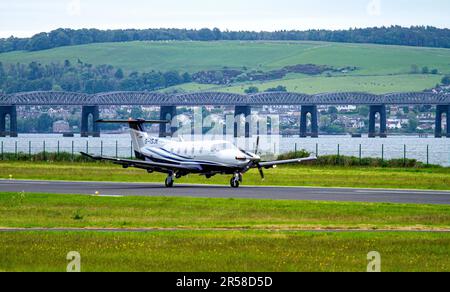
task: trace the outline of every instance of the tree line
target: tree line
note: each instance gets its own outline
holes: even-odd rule
[[[141,41],[210,41],[229,40],[252,41],[320,41],[354,43],[372,43],[376,44],[450,48],[450,29],[443,29],[430,26],[415,26],[409,27],[391,26],[389,27],[359,28],[344,30],[308,30],[304,31],[286,30],[271,32],[237,31],[222,31],[218,28],[210,29],[206,28],[198,30],[190,29],[149,29],[139,30],[135,29],[115,30],[82,29],[78,30],[60,28],[48,33],[44,32],[37,34],[30,38],[17,38],[12,36],[5,39],[0,39],[0,53],[23,50],[32,51],[44,50],[59,47],[95,43]]]
[[[161,72],[157,71],[146,72],[142,73],[138,72],[132,72],[126,75],[121,68],[116,68],[110,65],[94,65],[85,63],[80,60],[74,64],[67,60],[62,63],[41,64],[36,62],[32,62],[28,64],[20,64],[22,63],[3,65],[0,61],[0,92],[7,93],[11,93],[33,91],[51,91],[49,90],[61,91],[80,92],[93,94],[95,93],[113,91],[152,91],[162,89],[191,81],[191,75],[187,73],[181,74],[176,71]]]

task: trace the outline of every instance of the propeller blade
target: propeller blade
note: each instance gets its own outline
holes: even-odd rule
[[[260,136],[258,136],[257,139],[256,144],[256,148],[254,152],[256,154],[258,154],[260,141]]]
[[[262,179],[263,181],[265,178],[264,172],[262,167],[258,164],[258,169]]]

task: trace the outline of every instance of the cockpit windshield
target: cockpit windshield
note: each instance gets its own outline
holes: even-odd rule
[[[221,142],[214,143],[212,146],[213,151],[231,150],[236,150],[238,149],[233,143],[225,141],[221,141]]]

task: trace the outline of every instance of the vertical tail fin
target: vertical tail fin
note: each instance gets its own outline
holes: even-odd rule
[[[166,124],[171,122],[169,121],[150,120],[136,119],[138,120],[132,119],[127,120],[99,120],[95,123],[106,123],[125,124],[129,124],[131,137],[134,150],[137,158],[141,158],[142,157],[141,153],[141,149],[147,144],[147,140],[149,140],[149,137],[145,130],[144,124]]]

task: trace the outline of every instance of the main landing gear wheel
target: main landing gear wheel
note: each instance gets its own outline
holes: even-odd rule
[[[234,177],[233,177],[230,182],[231,187],[234,188],[239,188],[240,184],[239,179]]]
[[[174,185],[174,180],[173,176],[168,176],[165,181],[165,186],[168,188],[172,188]]]

